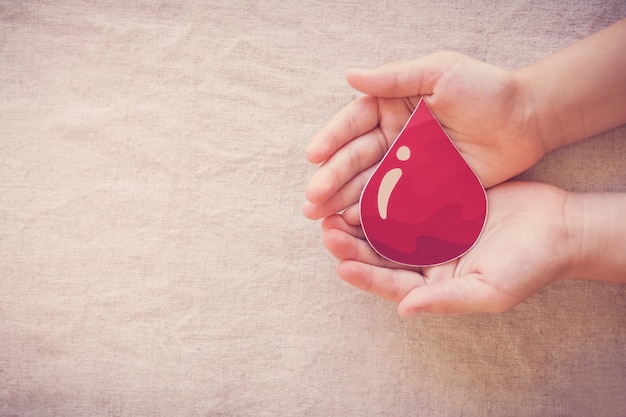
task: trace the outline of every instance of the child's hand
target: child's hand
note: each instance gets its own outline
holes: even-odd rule
[[[558,278],[563,278],[570,274],[579,254],[575,251],[578,240],[572,236],[565,212],[569,193],[550,185],[525,182],[509,182],[488,190],[490,211],[485,228],[475,247],[462,257],[439,266],[424,268],[408,268],[388,261],[378,255],[363,238],[361,227],[352,225],[356,219],[346,219],[340,215],[328,216],[323,222],[325,246],[340,262],[336,270],[340,277],[356,287],[399,303],[399,313],[404,316],[419,312],[451,313],[498,312],[507,310],[520,303],[540,288]]]
[[[312,138],[307,150],[307,159],[313,163],[323,163],[311,179],[306,191],[307,203],[302,210],[311,219],[321,218],[345,209],[357,202],[361,191],[374,166],[382,157],[408,119],[420,96],[424,98],[452,140],[486,187],[495,185],[525,170],[535,164],[545,152],[533,125],[530,98],[524,85],[512,73],[456,53],[440,52],[409,62],[388,64],[372,71],[354,70],[348,72],[347,79],[352,86],[366,94],[344,108],[322,129]]]
[[[322,164],[311,179],[306,191],[307,202],[303,208],[304,215],[312,219],[323,218],[324,240],[327,247],[340,261],[337,271],[342,278],[358,287],[400,303],[399,312],[404,316],[421,311],[452,312],[503,311],[521,302],[541,287],[558,278],[583,278],[607,281],[626,282],[626,258],[623,253],[626,243],[626,193],[569,193],[552,186],[534,183],[507,183],[488,190],[489,210],[485,230],[473,249],[460,258],[439,266],[408,269],[381,258],[364,240],[356,203],[368,177],[403,127],[420,97],[424,98],[454,143],[486,187],[491,187],[529,168],[547,152],[626,123],[626,53],[626,22],[626,17],[605,29],[526,67],[510,72],[452,52],[441,52],[410,62],[389,64],[372,71],[353,70],[347,73],[348,82],[366,95],[348,105],[314,136],[307,150],[308,161]]]

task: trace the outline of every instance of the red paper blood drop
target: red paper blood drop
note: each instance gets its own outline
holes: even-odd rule
[[[465,254],[477,241],[485,224],[487,209],[486,193],[480,181],[448,137],[424,101],[420,100],[414,112],[369,179],[361,195],[360,204],[361,223],[366,237],[372,247],[382,256],[394,262],[411,266],[428,266],[444,263]]]

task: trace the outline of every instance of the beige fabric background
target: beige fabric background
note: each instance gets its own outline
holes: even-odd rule
[[[528,64],[626,16],[624,0],[554,1],[532,0],[262,1],[22,1],[0,0],[0,416],[626,416],[626,286],[578,281],[560,282],[544,289],[507,314],[396,318],[395,305],[351,288],[335,277],[333,260],[322,247],[319,226],[299,213],[305,185],[314,168],[304,160],[304,149],[311,135],[356,95],[344,81],[344,69],[417,57],[445,47],[509,69]],[[619,128],[550,155],[522,178],[547,181],[575,191],[626,191],[626,128]]]

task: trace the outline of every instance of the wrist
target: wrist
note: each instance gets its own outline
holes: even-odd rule
[[[532,66],[527,66],[511,72],[519,86],[519,89],[524,108],[524,115],[525,137],[534,142],[541,155],[542,156],[562,146],[567,142],[566,137],[566,133],[560,120],[560,115],[554,107],[550,105],[549,91],[541,87],[541,83],[537,80],[538,75]]]
[[[564,209],[564,216],[566,220],[568,235],[568,262],[564,278],[580,278],[587,275],[584,258],[586,258],[585,251],[582,246],[585,245],[584,226],[584,196],[576,193],[568,192],[566,203]]]
[[[623,76],[626,69],[626,45],[623,41],[626,31],[626,18],[541,60],[514,71],[514,75],[525,88],[528,100],[528,118],[546,152],[587,138],[606,130],[626,123],[626,114],[623,110],[626,106],[626,81]]]
[[[626,209],[626,194],[616,193],[569,193],[565,207],[565,216],[568,230],[569,254],[569,261],[566,270],[566,278],[580,278],[605,281],[626,281],[626,259],[623,255],[623,251],[626,246],[626,229],[623,219],[623,214]]]

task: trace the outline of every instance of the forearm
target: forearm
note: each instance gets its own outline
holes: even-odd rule
[[[591,136],[626,123],[626,18],[544,59],[514,72],[526,89],[528,106],[527,113],[532,121],[528,124],[536,130],[533,134],[539,136],[546,152]]]
[[[567,278],[582,278],[605,281],[626,282],[626,193],[570,193],[565,209],[565,213],[569,229],[569,237],[571,258],[567,274]]]

